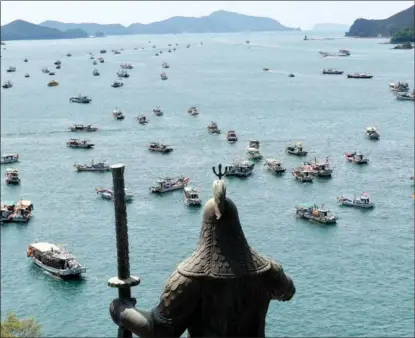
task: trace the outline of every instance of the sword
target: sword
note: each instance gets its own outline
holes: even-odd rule
[[[118,295],[119,299],[133,301],[131,294],[131,287],[138,285],[140,281],[139,277],[133,276],[130,275],[128,230],[125,197],[124,174],[125,165],[121,164],[111,165],[113,181],[114,203],[115,215],[117,258],[118,276],[108,279],[108,286],[111,287],[118,288]],[[118,338],[132,338],[132,332],[125,329],[120,326],[118,329]]]

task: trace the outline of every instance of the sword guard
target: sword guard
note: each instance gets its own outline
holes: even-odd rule
[[[109,287],[118,288],[127,288],[136,286],[140,284],[140,278],[136,276],[130,276],[129,278],[125,279],[121,279],[117,277],[113,277],[108,280],[108,285]]]

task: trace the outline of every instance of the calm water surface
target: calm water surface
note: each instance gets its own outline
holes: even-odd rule
[[[237,204],[246,236],[253,247],[281,262],[295,282],[297,294],[290,303],[272,302],[267,319],[267,336],[412,336],[414,332],[414,216],[413,187],[409,179],[414,173],[414,103],[396,101],[388,86],[391,81],[408,81],[414,87],[414,54],[410,51],[397,51],[375,39],[338,39],[330,41],[302,41],[303,33],[107,37],[102,39],[9,42],[1,57],[1,81],[12,80],[13,89],[1,90],[1,152],[19,152],[22,161],[17,164],[22,180],[21,187],[8,187],[1,181],[1,200],[29,199],[35,204],[34,217],[28,225],[2,225],[1,232],[1,312],[14,311],[20,316],[34,316],[42,324],[45,337],[114,336],[117,331],[109,316],[108,308],[117,291],[107,287],[107,279],[116,275],[116,261],[113,204],[95,196],[95,187],[111,187],[111,174],[75,173],[72,164],[104,159],[110,164],[126,163],[126,184],[135,194],[136,200],[127,207],[130,235],[131,273],[141,276],[142,284],[132,291],[142,309],[154,306],[170,273],[196,246],[203,209],[189,209],[184,205],[182,191],[159,197],[149,194],[148,189],[159,176],[188,174],[204,201],[210,198],[213,175],[210,168],[220,162],[224,165],[243,157],[249,138],[259,138],[264,157],[282,159],[288,170],[284,177],[274,177],[258,164],[252,177],[246,180],[228,179],[228,194]],[[26,257],[26,247],[35,240],[64,243],[88,269],[82,282],[64,282],[53,278],[31,264]],[[322,160],[329,155],[334,167],[333,179],[306,185],[295,182],[289,170],[302,160],[284,155],[285,145],[301,140],[311,156]],[[296,203],[323,203],[340,218],[336,227],[323,227],[296,219],[293,214]],[[68,149],[64,144],[72,135],[67,128],[71,123],[92,123],[101,131],[86,136],[97,146],[93,151]],[[367,190],[377,205],[374,210],[367,212],[337,207],[336,196],[358,194]],[[370,80],[352,80],[342,76],[321,76],[322,68],[339,68],[349,72],[371,72],[375,77]],[[121,90],[110,87],[120,63],[131,62],[134,67]],[[368,166],[358,167],[345,162],[343,152],[361,150],[372,160]],[[152,141],[168,142],[175,151],[167,156],[147,152],[146,145]],[[335,51],[341,48],[351,49],[352,56],[347,58],[320,58],[318,50]],[[88,51],[98,56],[101,48],[106,48],[105,63],[96,65],[102,76],[92,77],[93,66]],[[364,138],[364,128],[376,125],[382,136],[378,143]],[[90,105],[70,104],[68,100],[79,93],[93,97]],[[42,67],[51,67],[58,58],[63,65],[54,77],[41,73]],[[232,146],[225,141],[225,131],[235,129],[240,140]],[[209,135],[205,129],[213,119],[223,131],[222,135]],[[125,112],[126,120],[116,122],[110,114],[117,105]],[[170,64],[168,81],[160,81],[161,64],[164,60]],[[145,126],[137,125],[134,117],[146,112],[151,122]],[[192,118],[185,112],[190,105],[199,105],[201,115]],[[151,109],[159,105],[166,111],[163,117],[152,116]],[[167,43],[180,43],[176,52],[167,54]],[[58,87],[46,87],[52,77],[61,83]],[[110,53],[113,48],[125,48],[121,55]],[[6,74],[6,68],[15,65],[18,72]],[[153,55],[159,48],[165,52],[158,58]],[[272,72],[262,72],[263,67],[272,68]],[[8,166],[1,166],[2,177]],[[286,77],[293,71],[295,78]]]

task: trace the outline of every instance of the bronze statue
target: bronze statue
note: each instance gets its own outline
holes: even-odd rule
[[[141,337],[181,337],[187,329],[190,337],[265,337],[265,320],[270,300],[289,301],[296,291],[293,282],[284,272],[281,265],[272,260],[266,259],[251,249],[247,242],[241,227],[236,206],[226,195],[226,185],[221,179],[224,174],[219,164],[219,173],[213,172],[220,178],[213,183],[214,197],[206,203],[198,247],[192,255],[178,266],[168,280],[158,305],[149,312],[135,309],[135,300],[116,299],[111,304],[110,311],[113,321],[121,327]]]

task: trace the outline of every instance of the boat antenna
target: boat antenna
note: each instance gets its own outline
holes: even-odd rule
[[[118,288],[118,296],[120,300],[132,302],[135,304],[135,300],[131,296],[131,288],[140,284],[140,278],[135,276],[130,276],[129,249],[128,230],[125,197],[124,173],[125,165],[123,164],[117,164],[111,166],[113,181],[114,202],[115,216],[116,243],[117,253],[117,258],[118,276],[108,279],[108,286],[111,287]],[[118,331],[118,338],[132,338],[132,332],[125,329],[119,326]]]

